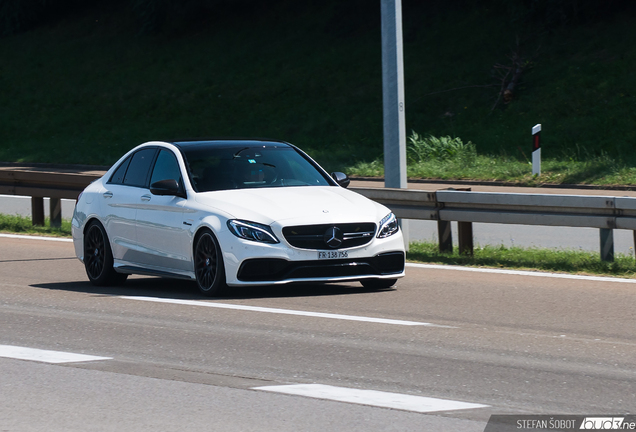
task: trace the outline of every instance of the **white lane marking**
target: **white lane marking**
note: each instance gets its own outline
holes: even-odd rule
[[[372,390],[364,390],[317,384],[299,384],[295,385],[287,385],[256,387],[252,390],[257,390],[310,397],[314,398],[396,409],[424,413],[468,409],[485,408],[489,405],[469,403],[457,401],[410,395]]]
[[[65,352],[37,349],[24,347],[5,345],[0,345],[0,357],[58,364],[61,363],[81,362],[113,359],[110,357],[103,357]]]
[[[527,276],[546,277],[568,279],[584,280],[606,282],[631,283],[636,283],[636,279],[629,279],[613,277],[590,276],[567,274],[543,272],[508,270],[457,266],[411,263],[407,263],[406,266],[409,267],[431,269],[451,270],[472,272],[493,273]]]
[[[5,234],[0,233],[0,237],[17,239],[34,240],[54,241],[63,242],[73,242],[73,240],[69,238],[57,237],[34,236],[25,235]]]
[[[165,298],[130,296],[121,296],[120,298],[132,300],[136,300],[152,302],[208,307],[259,312],[313,317],[377,323],[410,326],[424,326],[446,328],[456,328],[456,327],[440,325],[430,323],[399,320],[336,314],[304,311],[239,305],[190,300],[185,300]]]

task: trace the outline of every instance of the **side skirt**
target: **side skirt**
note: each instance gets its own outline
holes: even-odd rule
[[[135,274],[153,276],[174,278],[179,279],[190,280],[194,280],[194,278],[190,276],[181,274],[158,270],[149,269],[140,267],[132,266],[119,266],[114,269],[120,273]]]

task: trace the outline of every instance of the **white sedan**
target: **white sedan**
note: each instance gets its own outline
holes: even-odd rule
[[[295,282],[325,282],[360,281],[365,287],[388,288],[404,275],[405,252],[403,238],[395,217],[386,207],[346,189],[350,180],[342,173],[328,174],[306,154],[291,144],[276,141],[228,140],[165,142],[148,142],[129,151],[101,178],[87,187],[78,198],[72,221],[73,240],[77,257],[84,263],[89,280],[96,285],[122,284],[130,273],[196,280],[202,294],[214,295],[228,286],[281,284]]]

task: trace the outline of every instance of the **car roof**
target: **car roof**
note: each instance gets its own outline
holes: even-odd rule
[[[256,146],[263,147],[292,147],[289,143],[274,140],[253,138],[246,139],[238,138],[220,138],[216,139],[179,140],[170,142],[182,150],[188,150],[215,147],[221,148],[244,147],[252,147]]]

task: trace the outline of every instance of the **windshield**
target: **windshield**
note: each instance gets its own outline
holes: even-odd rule
[[[202,192],[232,189],[298,186],[328,186],[332,185],[319,170],[292,147],[282,146],[251,146],[241,144],[223,147],[213,146],[185,148],[184,155],[188,164],[193,187],[198,192]]]

